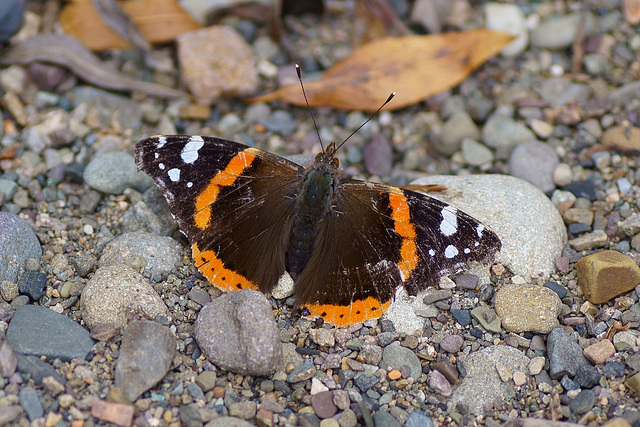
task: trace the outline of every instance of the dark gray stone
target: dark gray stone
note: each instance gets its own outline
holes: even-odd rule
[[[162,379],[169,369],[176,350],[176,338],[168,328],[152,321],[135,321],[128,325],[124,331],[118,359],[115,371],[115,386],[121,388],[125,396],[129,401],[133,402],[145,391],[149,389]]]
[[[463,326],[467,326],[471,324],[472,318],[471,320],[471,315],[469,310],[465,310],[451,309],[450,311],[453,316],[458,323]]]
[[[364,393],[380,381],[379,377],[373,375],[369,375],[364,372],[359,372],[354,378],[354,383],[359,390]]]
[[[547,350],[550,366],[550,376],[554,379],[558,379],[565,375],[567,375],[572,378],[577,374],[580,367],[590,364],[583,355],[583,351],[574,338],[561,328],[554,328],[547,337]]]
[[[282,346],[279,330],[275,321],[270,303],[261,292],[250,290],[244,290],[222,295],[202,308],[195,324],[195,338],[202,351],[211,362],[226,370],[246,375],[265,375],[275,370],[279,363],[282,355]]]
[[[46,285],[46,275],[38,271],[26,271],[21,275],[17,284],[20,293],[28,296],[33,301],[39,301],[43,296]]]
[[[581,415],[592,409],[595,403],[596,396],[592,390],[582,390],[569,404],[570,409],[574,414]]]
[[[16,282],[20,274],[24,271],[24,267],[28,259],[33,258],[39,260],[42,254],[40,243],[34,232],[26,221],[16,215],[6,212],[0,212],[0,282],[5,281],[9,281]]]
[[[377,412],[373,415],[374,427],[401,427],[400,423],[394,416],[387,412]]]
[[[577,374],[576,374],[573,379],[582,389],[591,388],[599,384],[600,379],[603,375],[598,371],[596,367],[589,365],[583,365],[579,367]]]
[[[41,306],[25,305],[18,307],[9,324],[6,336],[8,341],[12,346],[15,352],[29,355],[40,356],[44,355],[49,359],[58,358],[64,361],[68,361],[74,358],[86,359],[89,354],[94,343],[88,331],[68,317]]]
[[[42,406],[35,389],[31,387],[23,387],[19,392],[18,396],[20,405],[26,413],[30,421],[43,417],[44,413]]]
[[[47,377],[54,377],[56,381],[63,385],[66,384],[66,380],[50,365],[46,362],[35,356],[29,356],[21,354],[17,354],[18,371],[29,375],[36,385],[41,385],[44,378]]]

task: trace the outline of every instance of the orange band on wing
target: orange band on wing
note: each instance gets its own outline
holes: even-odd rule
[[[208,250],[200,251],[196,242],[192,244],[192,254],[195,265],[202,274],[206,277],[209,282],[221,290],[229,292],[245,289],[259,290],[258,286],[240,274],[226,268],[222,260],[217,257],[216,253],[212,250]]]
[[[216,200],[220,192],[222,187],[233,185],[238,177],[253,163],[256,157],[256,150],[251,147],[238,153],[232,158],[224,169],[219,171],[210,181],[206,188],[196,197],[195,210],[195,224],[198,228],[203,229],[207,228],[211,222],[211,206]]]
[[[317,316],[323,317],[324,321],[338,327],[343,327],[362,322],[371,319],[379,318],[388,308],[391,302],[390,300],[382,303],[378,300],[372,297],[367,297],[366,299],[353,301],[350,305],[338,305],[322,304],[306,305],[302,307],[310,312],[303,317],[310,318]]]
[[[410,209],[405,195],[401,191],[389,193],[389,201],[392,212],[391,216],[394,221],[394,226],[396,233],[402,237],[402,243],[400,251],[401,255],[401,259],[397,264],[401,272],[403,281],[410,277],[413,270],[417,267],[419,260],[416,242],[416,232],[414,227],[411,222]]]

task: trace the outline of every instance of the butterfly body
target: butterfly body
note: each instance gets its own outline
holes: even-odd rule
[[[334,143],[316,156],[314,163],[307,169],[279,156],[234,142],[211,137],[189,136],[158,136],[141,140],[136,147],[136,160],[139,168],[149,174],[164,193],[181,230],[191,241],[195,265],[212,284],[224,290],[255,289],[269,293],[284,273],[288,272],[294,281],[294,295],[303,315],[323,317],[329,323],[342,326],[381,316],[388,307],[398,287],[404,286],[411,295],[437,284],[442,275],[455,273],[472,261],[489,262],[500,248],[500,240],[493,232],[468,215],[436,199],[411,191],[372,182],[340,178]]]

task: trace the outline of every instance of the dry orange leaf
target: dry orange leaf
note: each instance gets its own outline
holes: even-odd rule
[[[175,0],[139,0],[135,1],[123,1],[118,3],[138,27],[149,43],[153,44],[173,41],[178,35],[199,29],[201,25],[187,14]],[[93,6],[91,0],[73,0],[61,12],[59,22],[65,32],[76,37],[91,50],[99,51],[109,49],[129,49],[132,45],[104,23],[100,16]]]
[[[512,41],[514,37],[510,34],[484,29],[461,32],[454,32],[434,35],[401,37],[380,39],[358,48],[350,56],[327,71],[316,80],[304,84],[311,107],[327,106],[343,110],[375,111],[392,91],[397,91],[397,96],[385,107],[391,110],[398,109],[414,104],[428,97],[455,86],[466,78],[471,72]],[[304,106],[305,102],[299,86],[294,85],[281,88],[271,93],[249,99],[249,102],[264,102],[280,99],[296,105]]]

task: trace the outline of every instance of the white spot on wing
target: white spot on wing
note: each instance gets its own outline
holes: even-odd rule
[[[178,182],[180,178],[180,169],[175,168],[168,170],[168,175],[171,181],[174,182]]]
[[[447,246],[444,253],[446,258],[452,258],[458,255],[459,253],[457,248],[452,245],[448,245],[450,246]]]
[[[429,252],[428,250],[429,255],[433,257],[435,255],[435,251],[433,249],[429,249]]]
[[[472,251],[468,248],[466,248],[462,251],[466,254],[468,254]]]
[[[159,158],[159,153],[155,152],[154,154],[154,158],[157,159]]]
[[[447,206],[441,210],[441,214],[443,219],[440,224],[440,231],[446,236],[451,236],[457,232],[457,209],[451,206]]]
[[[193,186],[193,182],[188,182],[187,184],[187,188],[191,188]]]
[[[166,143],[167,141],[166,137],[161,136],[159,137],[158,138],[158,142],[156,146],[157,149],[161,149]]]
[[[477,228],[476,229],[477,234],[479,238],[481,238],[484,230],[486,229],[482,224],[478,224]]]
[[[184,163],[191,164],[197,160],[198,156],[198,152],[200,148],[204,145],[204,139],[200,136],[192,136],[187,143],[183,148],[181,153],[181,157]]]
[[[164,163],[160,163],[159,162],[158,167],[160,170],[164,170],[165,168],[165,167]]]

